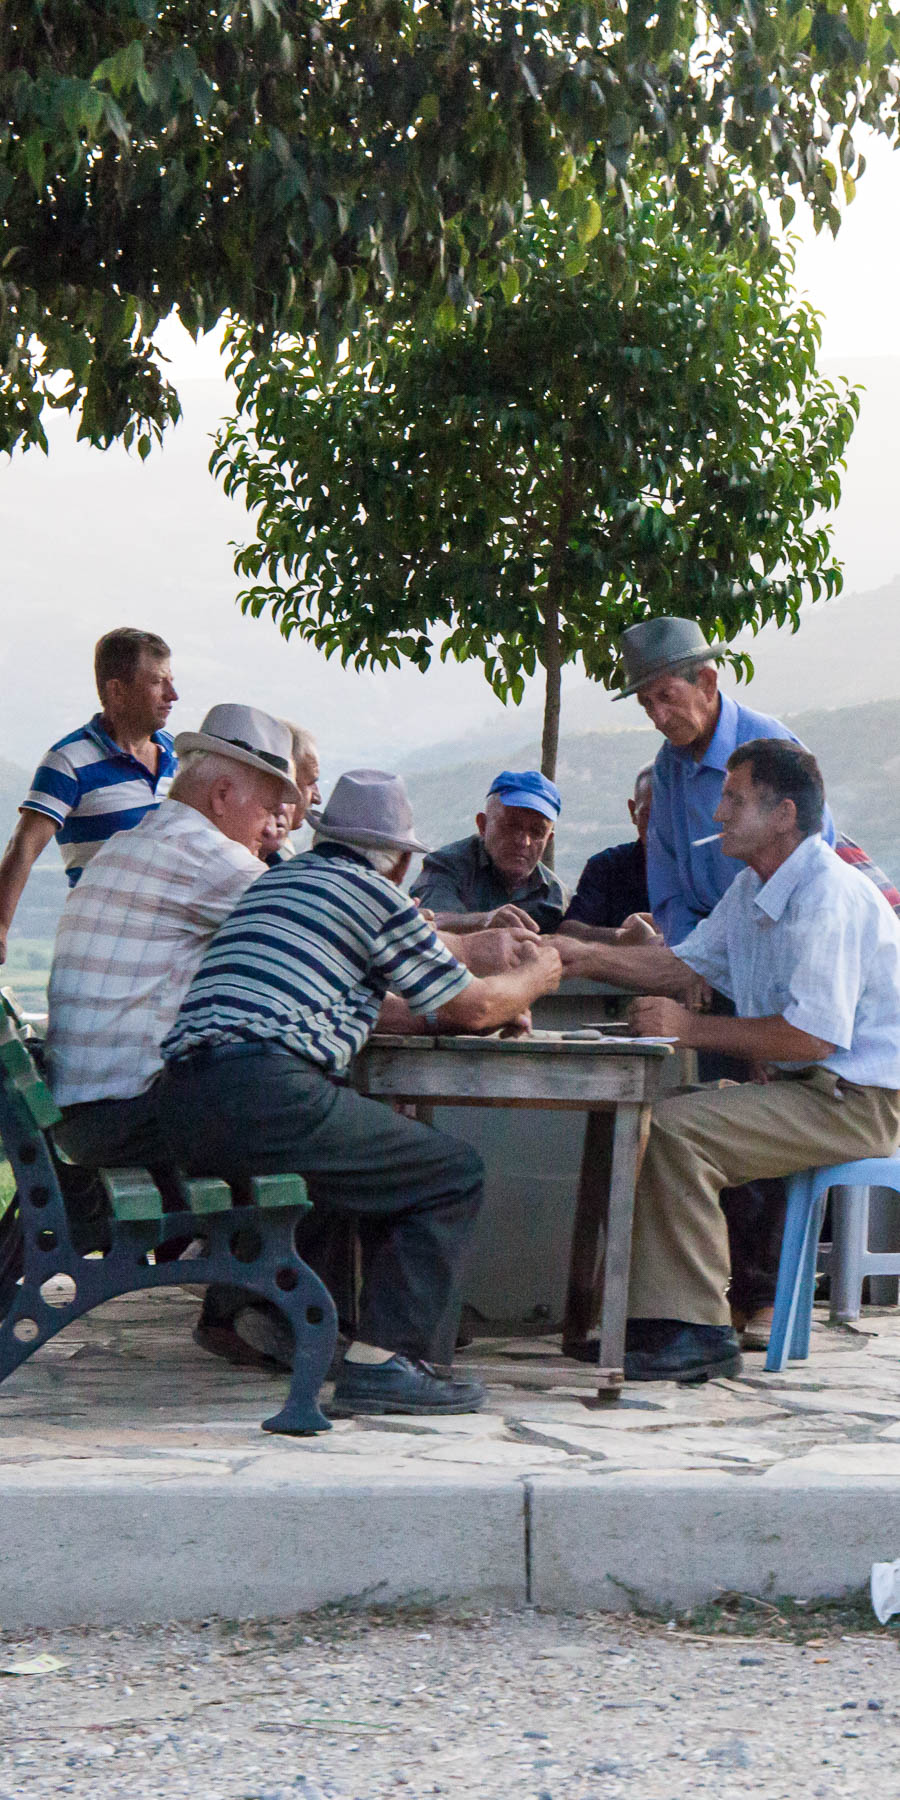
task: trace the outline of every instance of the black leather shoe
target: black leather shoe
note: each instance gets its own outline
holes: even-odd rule
[[[625,1352],[664,1352],[677,1332],[687,1330],[708,1331],[715,1328],[701,1326],[693,1327],[679,1320],[638,1318],[627,1320],[625,1338]],[[596,1337],[564,1340],[562,1346],[563,1354],[569,1359],[596,1365],[599,1361],[600,1340]]]
[[[459,1380],[439,1372],[431,1365],[422,1361],[414,1361],[398,1353],[385,1363],[374,1365],[344,1361],[330,1405],[326,1409],[332,1416],[345,1417],[361,1414],[443,1414],[479,1411],[485,1397],[485,1391],[481,1383],[473,1380]]]
[[[741,1372],[742,1362],[738,1337],[731,1326],[711,1326],[674,1320],[637,1320],[629,1322],[624,1359],[625,1381],[648,1381],[671,1380],[685,1384],[702,1382],[712,1377],[733,1376]]]

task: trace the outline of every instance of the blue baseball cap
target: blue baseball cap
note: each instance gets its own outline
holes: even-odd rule
[[[488,791],[488,798],[496,794],[505,806],[525,808],[539,813],[552,821],[556,820],[561,810],[561,796],[555,784],[538,771],[529,770],[521,772],[503,771],[494,779]]]

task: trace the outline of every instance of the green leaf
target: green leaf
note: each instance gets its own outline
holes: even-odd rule
[[[38,133],[34,132],[26,138],[23,148],[24,158],[27,170],[36,191],[40,194],[43,190],[46,162],[44,141]]]
[[[511,304],[520,293],[520,283],[518,271],[514,265],[509,265],[503,274],[500,283],[502,293],[507,304]]]
[[[583,245],[587,245],[596,237],[600,230],[603,222],[603,215],[602,210],[596,199],[590,198],[579,220],[577,230],[579,242]]]

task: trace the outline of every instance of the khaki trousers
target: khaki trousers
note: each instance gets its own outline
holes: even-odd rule
[[[817,1067],[767,1083],[695,1090],[671,1096],[654,1108],[646,1154],[637,1187],[628,1311],[631,1318],[664,1318],[714,1325],[730,1323],[726,1296],[730,1275],[727,1225],[719,1204],[719,1191],[757,1178],[787,1175],[810,1168],[892,1154],[900,1141],[900,1093],[881,1088],[846,1085],[826,1069]]]

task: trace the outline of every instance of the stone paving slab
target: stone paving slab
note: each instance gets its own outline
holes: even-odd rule
[[[643,1569],[648,1601],[691,1589],[693,1598],[750,1581],[805,1595],[812,1575],[808,1541],[822,1540],[822,1486],[854,1528],[841,1539],[831,1518],[819,1592],[844,1591],[865,1579],[870,1552],[888,1560],[900,1550],[900,1334],[898,1310],[868,1311],[857,1327],[832,1327],[817,1317],[809,1361],[766,1376],[761,1354],[747,1356],[743,1376],[694,1387],[653,1384],[628,1387],[619,1402],[597,1404],[590,1370],[561,1357],[558,1338],[480,1340],[458,1358],[489,1385],[486,1410],[470,1417],[344,1420],[312,1439],[277,1438],[259,1430],[284,1392],[285,1377],[230,1366],[195,1347],[190,1334],[199,1303],[185,1291],[125,1296],[75,1324],[0,1386],[0,1625],[195,1617],[231,1609],[279,1612],[332,1600],[417,1593],[570,1603],[583,1578],[595,1604],[612,1605]],[[766,1513],[773,1505],[780,1520],[767,1553]]]

